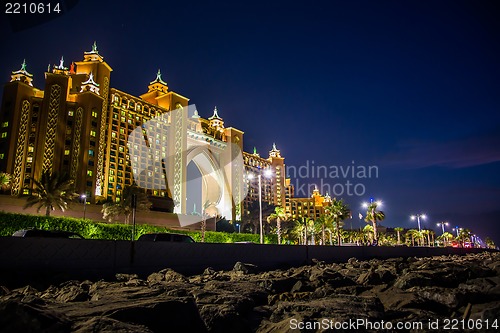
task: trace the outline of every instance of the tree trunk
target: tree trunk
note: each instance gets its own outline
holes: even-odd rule
[[[325,232],[325,228],[324,221],[321,227],[322,227],[322,234],[321,241],[321,245],[324,245],[325,244],[326,236]]]
[[[374,242],[378,240],[377,231],[377,224],[375,218],[372,220],[373,232],[373,236]]]
[[[277,219],[277,231],[278,245],[282,244],[281,243],[281,221],[279,217]]]
[[[201,242],[205,242],[205,235],[206,225],[206,221],[205,217],[203,217],[201,223],[201,231],[202,233]]]
[[[47,217],[50,216],[51,207],[49,206],[47,206],[46,209],[46,215]]]
[[[399,246],[401,242],[400,241],[400,233],[401,232],[397,231],[397,240],[398,238],[397,242]]]
[[[305,224],[304,235],[304,245],[307,245],[307,223]]]

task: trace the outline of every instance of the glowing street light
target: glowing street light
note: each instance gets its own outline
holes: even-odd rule
[[[445,225],[447,226],[450,224],[447,222],[441,222],[437,223],[437,226],[440,226],[441,225],[442,229],[442,233],[443,235],[445,231],[444,227]]]
[[[457,226],[456,227],[452,229],[452,230],[456,232],[456,236],[458,237],[459,236],[459,232],[463,229]]]
[[[427,218],[425,214],[415,214],[417,215],[412,215],[410,216],[411,220],[413,220],[417,219],[418,224],[418,228],[419,232],[421,231],[421,227],[420,218],[425,219]]]
[[[81,197],[84,201],[84,210],[83,219],[87,218],[86,217],[86,208],[87,196],[86,194],[82,194]]]
[[[262,183],[261,179],[262,177],[261,173],[258,173],[257,177],[258,181],[258,186],[259,192],[258,190],[259,206],[259,215],[260,235],[260,244],[263,244],[263,232],[262,211]],[[264,171],[264,176],[269,179],[272,175],[272,172],[269,168]],[[255,178],[255,174],[249,173],[247,177],[251,180]]]

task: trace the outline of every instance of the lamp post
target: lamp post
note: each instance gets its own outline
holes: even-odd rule
[[[259,210],[259,216],[260,236],[260,244],[263,244],[263,232],[262,211],[262,176],[260,172],[259,172],[257,176],[258,180],[258,190]],[[272,173],[270,169],[266,169],[264,173],[265,177],[270,177]],[[254,179],[255,176],[251,173],[248,174],[248,179]]]
[[[418,225],[418,229],[420,233],[421,231],[421,227],[420,218],[425,219],[426,219],[426,215],[424,214],[415,214],[417,215],[412,215],[410,216],[411,220],[413,220],[417,219]]]
[[[445,225],[447,226],[450,224],[447,222],[440,222],[436,224],[438,225],[437,226],[441,225],[442,229],[442,233],[443,235],[445,231],[444,227]]]
[[[82,194],[81,197],[84,201],[84,204],[83,219],[87,218],[86,217],[86,202],[87,196],[86,194]]]
[[[238,229],[238,233],[240,233],[240,224],[236,223],[235,225]]]
[[[459,231],[463,228],[459,228],[457,225],[456,227],[451,230],[454,230],[456,233],[457,238],[459,235]]]

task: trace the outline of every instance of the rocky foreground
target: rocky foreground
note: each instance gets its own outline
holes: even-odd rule
[[[118,274],[114,282],[71,281],[40,291],[28,286],[13,291],[0,286],[0,332],[277,332],[298,331],[302,328],[314,331],[346,331],[350,329],[371,332],[397,332],[396,323],[422,323],[407,331],[419,332],[438,331],[449,332],[455,323],[459,330],[500,332],[500,252],[484,253],[461,256],[443,256],[428,258],[399,258],[384,260],[359,261],[352,257],[347,263],[331,264],[320,262],[310,266],[257,273],[254,265],[237,263],[232,271],[214,271],[208,267],[202,275],[187,277],[168,269],[150,275],[145,281],[134,275]],[[353,322],[361,324],[365,326],[353,326]]]

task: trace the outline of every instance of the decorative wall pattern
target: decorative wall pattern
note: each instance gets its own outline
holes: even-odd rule
[[[79,107],[76,112],[74,132],[73,141],[72,146],[73,144],[72,151],[73,153],[71,163],[70,178],[76,179],[76,175],[78,167],[80,148],[81,130],[82,125],[83,109],[82,107]]]
[[[45,138],[44,153],[43,158],[42,171],[47,171],[51,172],[53,165],[56,136],[57,123],[60,104],[61,86],[55,84],[51,86],[50,93],[49,110],[48,114],[47,127]]]
[[[102,186],[104,175],[104,161],[106,133],[107,117],[108,106],[109,84],[109,78],[105,77],[103,81],[103,85],[101,91],[103,99],[102,109],[101,116],[101,121],[99,142],[98,157],[98,162],[96,176],[96,185],[95,196],[102,196]]]
[[[14,168],[11,191],[12,195],[19,195],[23,180],[22,177],[22,170],[26,147],[27,130],[28,124],[29,114],[30,108],[30,104],[26,99],[22,103],[20,124],[16,149],[15,163]]]
[[[174,186],[173,200],[180,214],[182,207],[182,202],[183,204],[181,193],[182,195],[182,173],[185,168],[182,164],[182,158],[183,150],[182,152],[183,130],[182,126],[183,122],[183,111],[182,107],[175,109],[175,125],[174,162]]]

